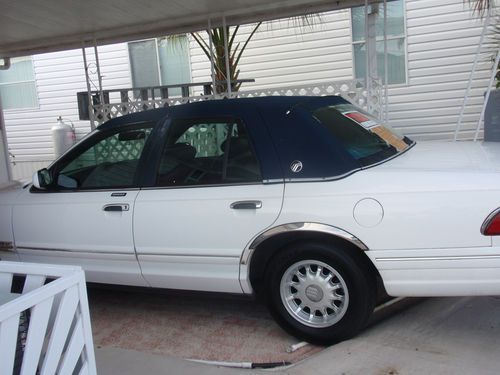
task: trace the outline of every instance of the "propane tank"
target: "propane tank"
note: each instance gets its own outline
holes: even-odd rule
[[[57,119],[57,124],[51,128],[53,142],[54,144],[54,149],[55,157],[57,158],[61,155],[74,144],[76,139],[74,127],[64,123],[60,115]]]

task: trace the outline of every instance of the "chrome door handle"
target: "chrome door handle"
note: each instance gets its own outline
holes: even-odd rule
[[[108,204],[103,206],[103,211],[110,212],[116,212],[129,211],[129,204]]]
[[[262,206],[262,202],[257,200],[249,200],[247,201],[241,201],[233,202],[230,206],[231,209],[260,209]]]

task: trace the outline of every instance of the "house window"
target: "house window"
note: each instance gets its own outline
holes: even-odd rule
[[[406,82],[406,74],[405,31],[404,0],[387,1],[387,40],[388,84],[400,84]],[[366,54],[365,31],[365,11],[364,6],[352,8],[351,14],[352,16],[352,30],[354,65],[354,74],[356,79],[364,79],[366,75]],[[370,5],[368,9],[368,14],[373,11],[372,7],[378,6],[379,12],[375,22],[376,34],[377,68],[379,78],[385,81],[384,40],[384,5],[381,3],[374,5]]]
[[[38,102],[36,88],[33,65],[31,57],[11,58],[11,65],[9,69],[5,70],[0,70],[0,95],[2,102],[3,109],[10,109],[33,108],[38,106]]]
[[[143,40],[145,41],[132,42],[128,44],[131,68],[132,81],[135,88],[165,85],[172,85],[190,82],[190,71],[188,41],[186,35],[180,35],[175,37]],[[181,88],[169,90],[169,96],[181,95]]]

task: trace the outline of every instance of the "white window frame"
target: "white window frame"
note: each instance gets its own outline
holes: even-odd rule
[[[40,109],[40,101],[38,88],[35,71],[34,64],[33,56],[28,56],[24,57],[21,57],[31,60],[31,66],[33,78],[32,80],[27,80],[19,81],[4,83],[0,82],[0,86],[8,86],[25,83],[33,83],[34,88],[35,90],[35,94],[36,102],[34,106],[28,107],[2,108],[6,112],[17,112],[34,111]]]
[[[404,33],[400,36],[395,37],[391,37],[387,36],[387,43],[391,40],[395,40],[399,39],[404,38],[404,44],[403,42],[404,50],[405,74],[405,82],[398,83],[388,84],[389,87],[405,87],[409,85],[408,53],[408,37],[407,20],[407,16],[406,1],[402,0],[403,6],[403,20],[404,24],[403,27]],[[350,26],[351,51],[352,67],[352,73],[353,79],[358,79],[356,77],[355,64],[355,57],[354,46],[358,44],[362,44],[366,43],[366,40],[354,41],[353,36],[352,8],[349,8]],[[380,37],[376,37],[376,42],[384,42],[384,37],[382,36]],[[384,3],[382,2],[378,4],[383,10]],[[363,5],[359,6],[363,8]]]
[[[131,57],[130,53],[129,44],[154,40],[155,44],[156,57],[158,69],[157,70],[158,80],[161,86],[165,84],[162,81],[160,60],[158,48],[158,38],[144,38],[146,39],[135,40],[127,43],[128,63],[130,80],[132,88],[134,86],[133,79],[133,74],[132,70]],[[191,54],[190,51],[190,42],[189,35],[185,33],[186,37],[186,48],[188,49],[187,58],[188,56],[187,62],[189,65],[189,79],[191,83],[193,78],[192,75]],[[190,97],[191,95],[191,88],[190,86]]]

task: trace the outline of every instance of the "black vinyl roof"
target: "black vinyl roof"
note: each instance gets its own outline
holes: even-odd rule
[[[290,110],[299,105],[310,109],[329,104],[349,103],[340,96],[269,96],[263,97],[224,99],[202,101],[149,110],[126,115],[112,119],[98,127],[102,130],[133,122],[150,121],[158,121],[162,118],[167,117],[175,118],[180,117],[189,117],[193,114],[198,114],[202,113],[207,116],[230,116],[236,113],[240,113],[251,108],[258,108],[267,114],[269,111],[285,113]]]

